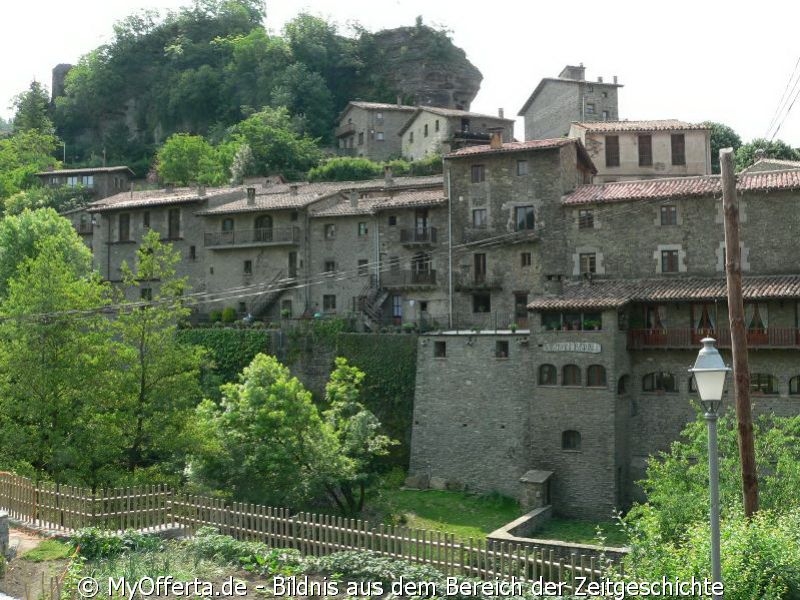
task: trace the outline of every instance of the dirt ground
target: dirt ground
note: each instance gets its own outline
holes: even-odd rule
[[[38,563],[18,558],[23,554],[38,545],[44,538],[19,529],[11,528],[9,538],[9,547],[15,552],[14,557],[7,565],[5,577],[0,580],[0,592],[14,598],[35,600],[41,597],[50,598],[50,591],[51,579],[60,577],[67,565],[68,560],[59,560]]]

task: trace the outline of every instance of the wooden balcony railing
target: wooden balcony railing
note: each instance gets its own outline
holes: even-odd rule
[[[279,228],[262,228],[250,230],[238,230],[222,232],[205,232],[204,241],[206,247],[233,247],[247,245],[264,245],[297,244],[300,239],[300,231],[298,227],[283,227]]]
[[[731,347],[731,337],[729,329],[720,329],[703,331],[699,332],[689,328],[672,328],[668,329],[637,329],[628,331],[628,349],[669,348],[683,349],[690,348],[697,348],[701,346],[700,340],[706,337],[713,337],[717,342],[717,347],[726,348]],[[748,330],[747,335],[747,341],[748,347],[774,348],[800,348],[800,330],[796,328],[766,328],[768,329]]]
[[[437,244],[437,229],[433,227],[417,227],[419,228],[403,229],[400,230],[400,241],[404,244]]]

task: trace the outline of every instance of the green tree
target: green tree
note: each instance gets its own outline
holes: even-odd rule
[[[711,121],[707,121],[702,124],[711,128],[710,140],[712,173],[716,174],[720,173],[719,154],[720,149],[731,147],[735,151],[743,144],[740,136],[730,127],[724,124]]]
[[[800,152],[790,146],[781,140],[770,141],[762,138],[758,138],[739,147],[735,156],[736,170],[740,171],[756,162],[756,152],[763,149],[765,158],[769,158],[796,161],[800,161]]]
[[[381,176],[383,169],[381,164],[362,157],[335,157],[327,160],[309,171],[308,176],[309,181],[345,181],[366,180],[375,178]]]
[[[56,148],[58,142],[54,136],[34,130],[26,130],[6,138],[0,139],[0,200],[39,183],[34,173],[51,168],[57,167],[61,164],[52,155]]]
[[[36,474],[57,480],[96,485],[101,477],[115,445],[116,432],[107,416],[114,411],[108,392],[107,360],[114,352],[109,348],[108,319],[97,310],[109,303],[109,288],[88,273],[81,261],[75,262],[63,251],[61,238],[54,236],[39,240],[32,256],[23,257],[8,285],[8,292],[0,307],[0,412],[0,442],[2,454],[19,464],[29,464]]]
[[[180,342],[176,334],[178,324],[187,318],[190,311],[183,297],[186,287],[186,278],[176,278],[175,266],[180,260],[180,254],[169,245],[162,244],[158,233],[152,229],[145,235],[137,252],[135,271],[123,262],[123,284],[128,296],[145,299],[146,305],[120,311],[112,329],[120,344],[115,365],[120,415],[122,423],[119,442],[122,449],[121,468],[131,473],[143,470],[151,474],[171,478],[180,477],[185,466],[184,461],[192,446],[192,422],[195,408],[201,398],[199,376],[205,353],[201,348]]]
[[[76,208],[86,205],[92,197],[92,190],[81,186],[75,187],[68,186],[54,187],[37,186],[18,192],[3,201],[3,211],[5,215],[17,215],[27,210],[32,211],[45,208],[51,208],[59,212]]]
[[[179,133],[171,136],[158,151],[157,158],[157,170],[160,177],[168,182],[180,185],[187,185],[195,182],[218,185],[226,181],[225,170],[215,149],[201,136],[196,136],[183,133]]]
[[[30,85],[28,90],[17,95],[12,102],[16,112],[13,118],[13,132],[21,132],[33,130],[43,134],[52,135],[55,131],[49,115],[49,93],[40,83],[34,80]]]
[[[0,300],[7,295],[9,282],[12,278],[16,277],[25,260],[35,258],[38,254],[45,240],[52,240],[64,258],[64,262],[78,275],[87,276],[91,271],[92,257],[91,252],[81,239],[70,222],[56,213],[52,208],[32,211],[24,210],[21,214],[8,216],[0,221]]]

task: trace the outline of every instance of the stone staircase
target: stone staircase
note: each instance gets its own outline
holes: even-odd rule
[[[382,320],[382,306],[389,295],[389,291],[378,286],[375,275],[369,277],[369,283],[362,290],[358,297],[358,309],[362,314],[366,327],[374,331],[380,328]]]

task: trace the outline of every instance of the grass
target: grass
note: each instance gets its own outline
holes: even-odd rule
[[[531,536],[538,538],[585,544],[598,544],[599,540],[597,533],[598,526],[602,532],[601,537],[605,538],[605,546],[624,546],[628,544],[627,537],[620,527],[618,523],[612,521],[594,522],[557,518],[554,517]]]
[[[52,539],[46,539],[30,550],[21,555],[22,559],[34,562],[42,562],[62,559],[70,557],[72,550],[69,544]]]
[[[429,490],[385,490],[385,497],[393,512],[408,527],[453,533],[457,539],[465,541],[471,538],[478,539],[522,515],[515,500],[495,494],[480,496],[457,492]]]

